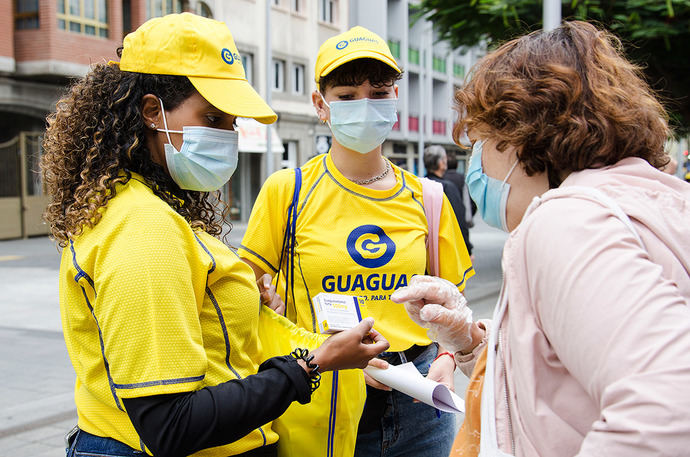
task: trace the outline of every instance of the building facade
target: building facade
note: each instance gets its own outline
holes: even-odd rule
[[[314,67],[319,44],[357,24],[365,26],[387,39],[392,51],[405,71],[400,83],[399,121],[383,147],[385,155],[401,166],[416,173],[422,171],[419,151],[432,142],[457,149],[450,138],[455,115],[452,109],[452,94],[477,56],[475,49],[461,54],[435,39],[432,25],[425,20],[412,21],[417,0],[23,0],[0,1],[0,215],[0,239],[45,234],[48,230],[40,218],[48,200],[43,193],[38,166],[46,117],[71,79],[85,75],[91,64],[117,59],[116,51],[125,35],[150,18],[166,14],[187,11],[226,22],[232,32],[241,55],[248,79],[279,115],[278,121],[269,128],[272,152],[267,154],[266,127],[254,121],[240,120],[240,155],[237,173],[223,191],[223,198],[230,204],[230,219],[246,222],[261,185],[270,172],[279,168],[300,166],[310,158],[329,149],[332,134],[326,125],[319,124],[310,98],[315,88]]]

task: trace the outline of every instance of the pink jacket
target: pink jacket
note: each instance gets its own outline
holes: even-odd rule
[[[497,433],[500,448],[517,456],[690,456],[690,184],[657,170],[641,159],[627,158],[608,168],[572,173],[559,188],[548,192],[531,204],[520,225],[510,234],[504,249],[502,265],[508,298],[507,315],[502,322],[495,380]],[[594,186],[617,202],[633,223],[645,246],[641,246],[630,230],[601,203],[589,197],[548,198],[567,191],[569,186]],[[473,363],[468,357],[460,367],[469,375]]]

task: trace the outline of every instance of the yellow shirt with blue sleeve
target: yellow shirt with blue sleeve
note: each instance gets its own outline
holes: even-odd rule
[[[284,298],[288,317],[301,327],[314,332],[318,331],[312,300],[320,291],[357,296],[365,303],[367,314],[376,320],[375,328],[391,342],[391,351],[403,351],[414,345],[430,345],[426,330],[411,320],[402,306],[391,301],[390,296],[395,289],[406,285],[412,275],[425,273],[427,266],[426,239],[428,231],[422,200],[422,184],[416,176],[391,164],[396,178],[396,185],[388,190],[374,190],[355,184],[344,177],[336,168],[329,153],[315,157],[302,167],[302,184],[299,194],[296,233],[294,288]],[[275,172],[263,186],[252,211],[247,230],[237,253],[273,275],[286,264],[280,265],[288,212],[295,185],[295,170],[288,169]],[[448,201],[444,195],[439,228],[439,258],[440,276],[454,283],[463,291],[466,281],[474,272],[459,226]],[[284,270],[277,288],[281,296],[285,295]]]
[[[122,398],[189,392],[256,373],[261,359],[261,345],[257,338],[260,302],[252,271],[239,257],[219,240],[204,232],[192,230],[189,224],[167,204],[153,193],[140,176],[133,174],[128,183],[116,186],[116,194],[109,202],[101,220],[91,229],[87,228],[63,250],[60,270],[59,293],[64,336],[69,354],[76,372],[75,397],[80,428],[95,435],[110,437],[137,449],[145,449],[124,409]],[[233,443],[200,451],[195,456],[226,456],[241,453],[278,440],[268,423]]]

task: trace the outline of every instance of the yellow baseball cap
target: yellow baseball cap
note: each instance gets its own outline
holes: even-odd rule
[[[228,27],[224,23],[189,13],[181,13],[150,19],[125,37],[119,66],[122,71],[143,73],[186,76],[201,95],[210,103],[224,112],[241,117],[253,118],[265,124],[276,122],[277,115],[247,81],[241,58]]]
[[[347,31],[330,38],[323,43],[319,49],[315,67],[315,79],[318,85],[319,80],[341,65],[356,59],[365,58],[370,58],[378,60],[390,66],[399,72],[402,72],[395,60],[385,40],[375,33],[361,26],[356,26]]]

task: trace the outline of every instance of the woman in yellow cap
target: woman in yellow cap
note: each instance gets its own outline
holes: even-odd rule
[[[431,342],[424,329],[412,321],[401,306],[390,301],[390,295],[395,289],[406,285],[411,276],[429,271],[425,242],[427,236],[438,235],[438,275],[450,281],[462,290],[467,279],[474,273],[457,221],[447,200],[442,193],[438,195],[442,208],[438,225],[429,233],[420,179],[388,161],[382,154],[382,144],[397,120],[396,108],[398,89],[396,83],[402,73],[383,38],[361,26],[329,39],[319,49],[315,71],[318,90],[311,95],[318,118],[332,129],[332,149],[294,170],[282,170],[272,175],[264,185],[254,206],[239,254],[254,270],[264,292],[265,302],[307,330],[318,332],[311,300],[315,295],[324,292],[358,296],[377,323],[377,330],[390,341],[392,351],[383,357],[391,363],[413,362],[425,376],[452,386],[455,363],[452,355]],[[379,389],[385,387],[368,378],[367,399],[357,435],[355,455],[367,456],[384,455],[447,456],[455,433],[454,415],[442,413],[403,394]],[[315,406],[291,407],[290,412],[303,409],[305,417],[322,413],[334,428],[356,426],[338,422],[337,404],[334,400],[324,411],[315,411]],[[342,401],[344,387],[335,374],[323,379],[322,386],[331,383],[334,398]],[[266,274],[282,277],[277,285],[269,285]],[[328,449],[334,455],[348,455],[348,449]],[[276,287],[283,296],[285,303],[275,295]]]
[[[268,124],[277,118],[248,83],[230,32],[223,23],[185,13],[153,19],[125,38],[119,66],[99,64],[70,88],[48,120],[43,168],[51,199],[46,215],[53,236],[63,249],[60,271],[60,302],[65,342],[77,375],[75,394],[79,424],[68,437],[67,455],[135,456],[145,453],[160,456],[275,455],[277,436],[269,424],[295,400],[306,404],[318,383],[319,371],[366,366],[367,361],[389,346],[371,327],[372,321],[367,319],[356,328],[333,337],[311,352],[298,348],[292,354],[264,360],[258,334],[261,304],[251,269],[217,238],[221,233],[221,222],[212,191],[224,184],[234,172],[237,159],[236,116],[251,117]]]

